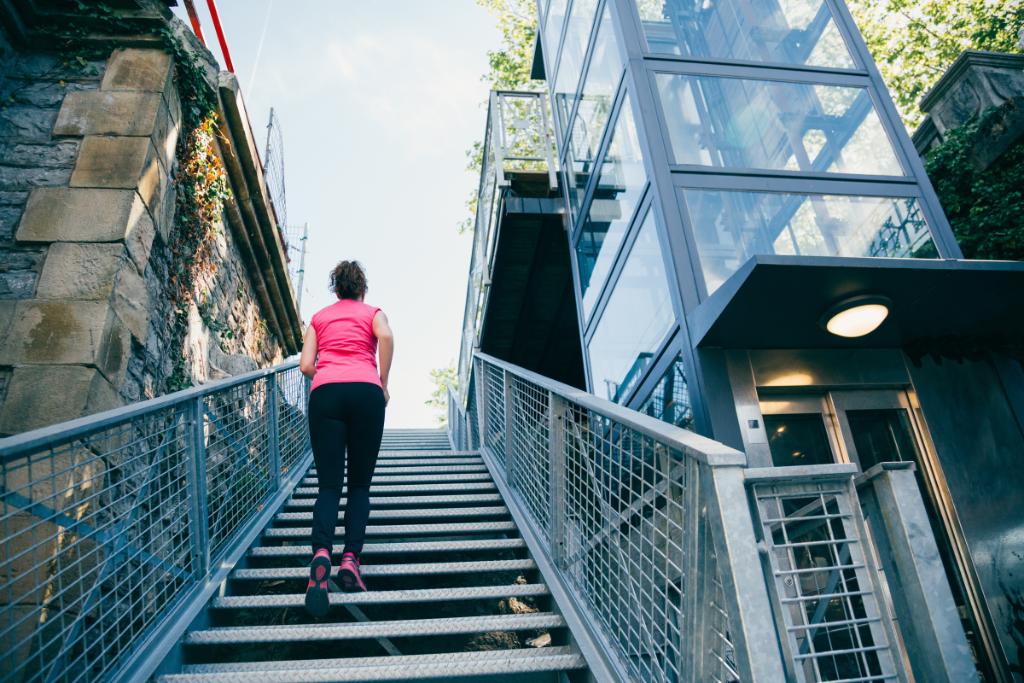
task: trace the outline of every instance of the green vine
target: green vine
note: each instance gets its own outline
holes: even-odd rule
[[[1024,260],[1024,141],[1019,140],[986,169],[978,170],[973,159],[974,151],[987,143],[994,129],[999,128],[1005,119],[1020,115],[1018,102],[1012,100],[999,107],[990,108],[968,123],[948,133],[945,140],[927,155],[926,168],[959,244],[966,258]]]

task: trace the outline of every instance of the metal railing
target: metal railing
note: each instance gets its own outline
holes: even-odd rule
[[[906,643],[942,644],[948,663],[934,668],[951,680],[971,662],[961,630],[958,641],[926,625],[923,638],[913,633],[920,625],[901,613],[902,633],[898,630],[883,573],[879,571],[854,483],[855,465],[833,465],[764,469],[747,469],[744,453],[477,352],[465,401],[450,393],[449,429],[455,447],[480,449],[592,669],[601,677],[623,681],[909,681],[908,650],[915,660],[935,656],[933,652],[905,647]],[[946,610],[942,628],[950,628],[951,597],[938,595],[930,609]],[[924,514],[920,495],[902,491],[903,501],[916,514]],[[883,516],[895,528],[912,518],[890,507]],[[912,562],[901,561],[891,571],[916,572]],[[925,541],[918,529],[914,544]]]
[[[145,676],[157,666],[260,529],[311,462],[305,418],[309,386],[293,361],[271,369],[262,370],[65,423],[0,440],[0,662],[0,682],[121,680],[130,676]]]
[[[458,370],[460,381],[468,378],[472,353],[476,346],[490,284],[490,276],[497,239],[497,219],[500,211],[501,193],[510,184],[507,174],[519,171],[547,172],[550,188],[558,188],[553,138],[547,124],[548,118],[546,94],[540,92],[493,91],[490,95],[479,185],[476,197],[473,243],[464,314],[464,325]]]

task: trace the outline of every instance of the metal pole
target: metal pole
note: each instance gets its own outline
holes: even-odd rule
[[[225,63],[225,67],[229,72],[234,73],[233,65],[216,6],[215,0],[207,0],[209,10]]]
[[[301,314],[301,306],[303,291],[304,274],[305,270],[304,267],[307,249],[308,229],[308,222],[304,224],[303,233],[301,240],[301,247],[299,268],[297,272],[298,277],[297,288],[297,305]]]
[[[282,479],[279,436],[279,410],[277,396],[277,373],[267,376],[267,406],[269,459],[275,491],[280,488]]]
[[[189,484],[190,519],[192,547],[196,576],[202,581],[210,573],[210,553],[208,537],[208,521],[206,467],[205,418],[205,401],[203,396],[197,396],[190,404],[190,420],[192,447],[191,451],[192,461],[188,472]]]
[[[185,7],[190,20],[191,25],[195,34],[202,44],[206,47],[206,41],[204,36],[202,30],[198,15],[195,8],[193,0],[184,0]]]
[[[549,391],[549,466],[550,538],[552,559],[559,568],[565,568],[565,540],[564,517],[566,513],[565,506],[565,420],[567,403],[565,399]]]

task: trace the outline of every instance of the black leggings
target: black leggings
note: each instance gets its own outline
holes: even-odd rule
[[[382,437],[385,409],[384,395],[380,387],[372,383],[353,382],[321,384],[311,393],[308,410],[310,437],[317,474],[319,489],[313,512],[312,545],[314,553],[321,548],[332,549],[346,467],[346,449],[348,466],[347,499],[344,516],[345,532],[344,551],[361,553],[370,510],[369,489]]]

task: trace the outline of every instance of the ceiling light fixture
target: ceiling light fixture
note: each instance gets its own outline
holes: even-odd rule
[[[831,334],[846,338],[855,338],[864,336],[876,330],[887,317],[890,311],[891,301],[886,297],[878,295],[861,295],[848,298],[838,302],[828,309],[818,323]]]

